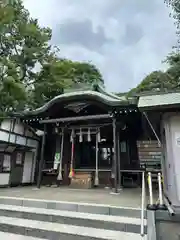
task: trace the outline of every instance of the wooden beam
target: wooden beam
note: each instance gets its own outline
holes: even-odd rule
[[[60,123],[69,122],[74,122],[79,121],[92,120],[107,119],[108,119],[112,116],[109,114],[102,114],[98,115],[90,115],[84,116],[70,117],[62,118],[52,119],[48,119],[39,121],[39,123],[53,123],[62,122]]]

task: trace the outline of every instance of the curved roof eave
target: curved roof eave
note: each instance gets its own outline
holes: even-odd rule
[[[106,92],[104,88],[102,86],[98,85],[97,87],[100,93],[104,94],[114,99],[122,101],[127,101],[126,97],[124,96],[122,96],[120,97],[112,93]]]
[[[51,100],[45,104],[43,106],[31,111],[25,111],[24,110],[23,115],[36,115],[44,112],[49,109],[52,105],[58,102],[60,103],[61,102],[67,101],[75,99],[78,100],[79,96],[80,97],[95,99],[107,105],[108,106],[115,106],[128,105],[128,100],[123,99],[119,97],[116,98],[112,96],[109,96],[109,95],[94,91],[80,91],[76,92],[71,92],[62,94],[55,97]]]

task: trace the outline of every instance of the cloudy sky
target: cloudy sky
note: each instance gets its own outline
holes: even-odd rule
[[[61,56],[75,60],[86,61],[90,61],[98,67],[103,75],[106,86],[109,91],[120,92],[126,91],[131,88],[136,86],[147,74],[154,70],[161,69],[165,67],[161,62],[172,49],[172,46],[176,43],[175,28],[172,19],[169,18],[169,11],[165,5],[163,0],[24,0],[24,5],[30,12],[32,17],[38,18],[41,25],[51,27],[53,31],[52,43],[58,45],[61,51]]]

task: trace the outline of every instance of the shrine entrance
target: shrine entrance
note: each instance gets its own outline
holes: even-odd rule
[[[136,147],[136,141],[140,132],[140,126],[141,116],[137,108],[136,103],[130,101],[105,92],[101,87],[95,90],[71,92],[72,93],[65,93],[56,97],[37,110],[26,112],[22,118],[22,114],[20,119],[32,127],[43,131],[40,151],[38,159],[36,179],[38,188],[43,184],[47,185],[53,182],[59,186],[66,185],[76,188],[112,187],[116,193],[122,184],[122,177],[121,170],[125,169],[138,169],[139,165]]]
[[[53,136],[53,146],[50,151],[49,146],[50,148],[50,141],[47,140],[44,148],[46,157],[47,148],[49,153],[51,150],[51,160],[52,158],[51,167],[53,164],[53,168],[50,168],[50,162],[46,160],[45,161],[43,169],[43,178],[45,179],[54,173],[54,177],[58,177],[52,181],[59,185],[68,185],[74,188],[83,188],[102,187],[111,186],[111,182],[110,180],[111,176],[114,177],[113,172],[116,169],[112,169],[113,163],[113,157],[114,147],[112,139],[113,139],[113,132],[112,123],[100,124],[73,126],[69,125],[68,127],[60,128],[57,127]],[[48,163],[48,167],[46,168],[46,163]],[[48,138],[48,134],[46,137]]]

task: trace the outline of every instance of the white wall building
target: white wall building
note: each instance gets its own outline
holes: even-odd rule
[[[36,134],[33,129],[16,119],[4,119],[0,124],[0,187],[5,186],[17,186],[23,184],[30,184],[34,182],[34,178],[36,165],[36,161],[38,148],[39,138]]]

